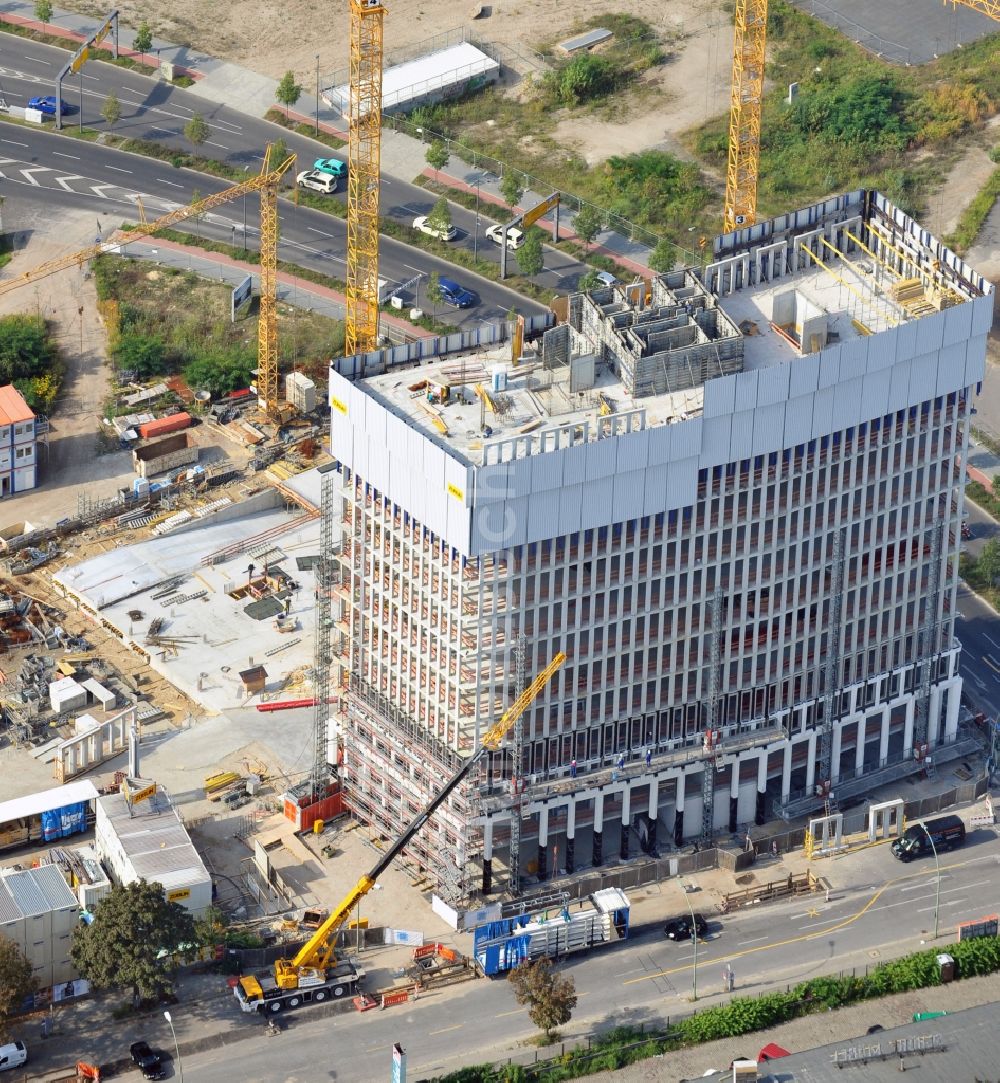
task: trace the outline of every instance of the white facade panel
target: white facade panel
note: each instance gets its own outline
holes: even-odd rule
[[[730,461],[746,458],[752,453],[753,439],[754,411],[746,410],[735,413],[731,420],[731,436],[730,441],[731,457]]]
[[[882,416],[888,412],[888,403],[891,378],[891,372],[888,368],[867,373],[863,380],[862,403],[862,409],[867,418],[873,418]]]
[[[22,492],[35,486],[35,465],[25,467],[17,468],[13,471],[14,481],[14,492]]]
[[[860,337],[847,340],[840,344],[840,366],[838,384],[863,375],[867,368],[867,361],[869,337]]]
[[[426,441],[424,452],[424,467],[423,472],[427,481],[428,491],[436,489],[443,492],[446,484],[445,473],[445,466],[446,456],[444,451],[430,441]]]
[[[791,364],[780,364],[759,371],[757,402],[759,406],[767,406],[779,403],[784,403],[788,396],[790,381]]]
[[[834,387],[823,387],[815,393],[813,399],[812,438],[817,438],[832,432],[835,391]]]
[[[532,491],[537,492],[557,490],[562,484],[564,455],[552,453],[537,456],[533,461],[532,474]]]
[[[407,440],[406,453],[408,462],[415,473],[423,474],[424,449],[429,443],[419,431],[407,426]]]
[[[895,342],[889,334],[872,335],[864,341],[868,342],[867,364],[866,368],[867,372],[879,371],[887,368],[895,362],[896,356]]]
[[[705,468],[723,464],[731,461],[731,442],[732,420],[730,415],[717,417],[705,418],[703,428],[703,444],[700,459],[701,466]]]
[[[367,438],[368,450],[366,473],[362,476],[381,493],[388,494],[389,471],[389,454],[383,436],[382,440],[377,440],[369,436]]]
[[[888,408],[891,411],[902,409],[908,404],[911,366],[909,361],[897,363],[890,371],[890,386]]]
[[[839,382],[834,389],[833,430],[843,429],[856,424],[862,420],[862,393],[863,381],[859,378]]]
[[[371,444],[386,445],[386,408],[373,400],[369,399],[366,414],[366,433]]]
[[[614,478],[606,477],[587,482],[583,487],[583,498],[581,512],[581,525],[583,529],[604,525],[610,521],[609,517],[613,504]]]
[[[758,393],[758,370],[748,370],[737,374],[735,378],[736,383],[734,408],[736,412],[755,409],[757,403]]]
[[[791,400],[784,405],[784,447],[791,447],[807,442],[812,436],[813,396],[809,395]]]
[[[760,406],[753,415],[754,425],[752,450],[754,454],[762,454],[777,449],[780,445],[783,434],[785,406],[783,402]]]
[[[730,375],[709,381],[705,386],[704,401],[704,415],[706,419],[723,416],[727,416],[732,413],[735,407],[736,375]]]
[[[963,341],[942,347],[939,357],[937,368],[935,392],[939,395],[947,393],[965,385],[965,362],[967,351],[967,343]]]
[[[503,546],[521,545],[526,543],[527,539],[528,513],[528,498],[513,498],[507,501],[504,506],[504,518],[500,528],[503,532],[504,539]]]
[[[973,305],[963,304],[946,309],[943,314],[945,318],[942,339],[942,343],[945,347],[965,342],[972,335]]]
[[[616,445],[618,441],[614,439],[603,439],[586,445],[586,481],[591,481],[610,477],[616,472]]]
[[[580,483],[575,485],[564,485],[558,494],[559,520],[559,534],[569,534],[580,529],[583,492],[583,487]]]
[[[559,535],[559,506],[557,501],[553,499],[552,494],[547,492],[532,493],[528,498],[528,536],[534,538],[551,538]]]
[[[840,345],[833,345],[822,350],[819,356],[819,370],[818,387],[822,389],[834,386],[839,379],[840,371]]]
[[[643,513],[644,501],[644,490],[641,472],[634,472],[627,474],[622,474],[611,480],[613,496],[612,509],[612,522],[623,522],[641,517]]]
[[[471,505],[473,495],[472,470],[465,464],[447,455],[445,461],[445,485],[450,497],[466,507]]]
[[[407,448],[409,427],[399,418],[389,413],[386,417],[386,444],[393,458],[405,461],[407,457]]]
[[[649,452],[649,430],[643,430],[639,432],[629,434],[614,442],[617,446],[617,455],[615,472],[619,475],[634,471],[644,470],[648,464]]]
[[[668,469],[666,465],[661,465],[647,468],[644,477],[644,514],[654,514],[665,507],[668,479]]]
[[[648,465],[652,467],[666,464],[672,458],[672,433],[677,426],[667,425],[649,430],[649,440]],[[711,383],[720,383],[725,382],[721,379]],[[732,380],[735,388],[735,378],[727,378]]]
[[[671,460],[679,460],[697,456],[700,452],[702,444],[702,430],[703,422],[701,418],[696,418],[671,426],[672,436]]]
[[[789,365],[789,394],[792,400],[817,390],[821,355],[814,354],[792,361]]]
[[[943,343],[943,336],[945,317],[945,313],[936,313],[914,321],[917,330],[916,351],[919,356],[938,351]]]
[[[994,318],[995,293],[990,295],[975,299],[972,304],[972,315],[970,335],[974,337],[988,334],[992,327]]]
[[[586,479],[587,464],[586,457],[586,446],[576,445],[562,451],[563,467],[563,478],[564,484],[582,484]]]
[[[667,495],[670,508],[678,508],[694,503],[697,496],[698,478],[698,463],[696,459],[690,459],[668,465],[668,482]]]
[[[917,321],[907,321],[887,331],[883,337],[895,343],[895,360],[901,362],[908,362],[917,352]]]
[[[509,482],[512,495],[516,497],[526,497],[532,492],[532,474],[534,457],[514,460],[509,465]]]
[[[445,536],[450,544],[466,555],[470,552],[470,511],[463,501],[459,500],[449,493],[446,500],[447,516],[447,532]]]
[[[965,369],[965,384],[970,386],[984,380],[985,370],[985,337],[978,339],[974,339],[968,344]]]
[[[448,497],[443,484],[432,484],[428,478],[426,489],[424,516],[424,524],[430,529],[444,538],[448,538],[447,525],[447,505]]]
[[[936,352],[931,354],[924,354],[914,359],[911,364],[909,395],[911,401],[915,403],[931,398],[935,395],[937,383],[938,356]]]

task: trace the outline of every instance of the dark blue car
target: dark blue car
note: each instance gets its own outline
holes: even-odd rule
[[[48,96],[40,96],[29,99],[28,104],[28,108],[36,110],[45,115],[56,116],[57,108],[57,100],[55,96],[50,95]],[[62,107],[62,111],[64,115],[75,112],[75,107],[64,101]]]
[[[441,277],[439,281],[443,299],[446,304],[459,308],[465,308],[470,307],[478,301],[474,293],[452,280]]]

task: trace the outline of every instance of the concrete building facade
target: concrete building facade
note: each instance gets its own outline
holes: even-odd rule
[[[520,809],[522,871],[537,876],[595,865],[815,808],[968,750],[959,726],[961,681],[954,619],[965,453],[973,397],[982,379],[993,287],[877,192],[857,191],[718,239],[707,267],[667,273],[644,287],[614,287],[570,298],[568,323],[551,330],[516,367],[496,357],[441,356],[399,368],[390,350],[333,364],[330,379],[333,454],[341,465],[343,518],[337,649],[349,677],[342,728],[349,799],[361,817],[395,835],[513,699],[519,678],[514,647],[523,643],[527,681],[560,649],[569,659],[524,719],[520,763],[501,753],[441,812],[410,850],[453,896],[489,888],[509,857],[510,818]]]
[[[19,392],[11,385],[0,387],[0,498],[35,488],[37,483],[37,451],[36,418]]]

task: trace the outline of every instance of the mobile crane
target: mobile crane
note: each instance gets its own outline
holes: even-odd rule
[[[245,976],[234,986],[234,993],[243,1012],[274,1013],[356,992],[358,981],[365,976],[364,970],[351,961],[338,961],[334,955],[337,935],[358,903],[370,892],[381,875],[486,754],[497,751],[506,734],[534,701],[566,660],[566,654],[559,652],[484,735],[478,748],[462,765],[382,855],[367,875],[362,877],[310,939],[291,960],[276,960],[273,975]]]

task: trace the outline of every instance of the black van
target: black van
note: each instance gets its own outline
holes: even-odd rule
[[[903,835],[895,840],[891,846],[892,854],[905,863],[924,854],[955,849],[963,846],[966,835],[965,823],[955,814],[931,820],[919,822],[907,828]]]

